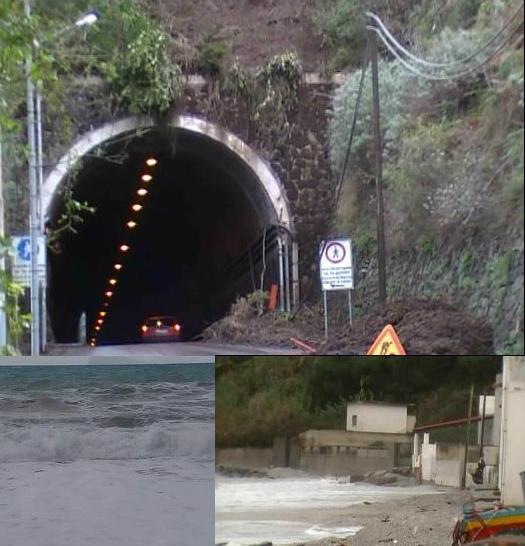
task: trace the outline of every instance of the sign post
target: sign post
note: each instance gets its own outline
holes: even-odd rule
[[[320,269],[320,276],[323,293],[324,309],[325,339],[328,337],[328,319],[327,292],[335,290],[346,290],[348,293],[348,303],[349,323],[352,327],[352,316],[351,291],[354,287],[353,278],[353,271],[352,248],[351,239],[335,239],[323,242],[321,246]]]

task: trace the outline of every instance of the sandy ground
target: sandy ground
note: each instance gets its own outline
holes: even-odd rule
[[[346,539],[336,538],[307,542],[308,546],[379,546],[393,544],[400,546],[449,546],[452,542],[451,534],[456,520],[461,517],[463,503],[469,500],[470,492],[447,488],[440,488],[436,494],[417,496],[374,504],[364,504],[326,513],[315,512],[318,520],[321,514],[326,525],[341,524],[345,526],[362,525],[363,529],[354,536]],[[296,546],[307,543],[295,543]]]

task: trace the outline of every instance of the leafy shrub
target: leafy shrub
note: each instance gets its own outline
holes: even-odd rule
[[[224,62],[229,52],[228,46],[221,41],[219,41],[214,38],[214,34],[207,34],[198,46],[197,70],[203,74],[215,76],[220,75],[222,71]]]
[[[102,53],[106,59],[110,50],[110,59],[99,66],[111,84],[115,101],[127,106],[132,113],[154,114],[165,111],[182,95],[183,88],[180,67],[171,57],[169,51],[169,37],[156,21],[150,18],[141,6],[134,0],[121,0],[107,8],[110,14],[116,9],[121,13],[120,26],[110,29],[102,24],[95,35],[95,52]]]

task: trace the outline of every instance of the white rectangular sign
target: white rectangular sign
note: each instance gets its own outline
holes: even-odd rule
[[[11,248],[13,280],[18,283],[24,286],[30,286],[31,260],[31,242],[29,236],[16,236],[11,238],[12,240]],[[46,242],[44,236],[40,236],[37,245],[38,250],[37,255],[38,274],[40,280],[44,281],[46,276]]]
[[[348,290],[353,289],[354,285],[353,280],[353,267],[351,239],[336,239],[327,241],[322,248],[322,254],[320,260],[320,273],[322,288],[323,291],[334,290]]]

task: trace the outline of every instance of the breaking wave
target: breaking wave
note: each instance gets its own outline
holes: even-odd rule
[[[190,456],[194,458],[212,457],[214,446],[214,426],[209,423],[190,423],[186,424],[156,423],[146,427],[129,429],[123,428],[100,428],[67,430],[45,426],[29,426],[24,428],[0,427],[0,462],[17,462],[40,461],[69,462],[81,459],[100,459],[104,460],[123,459],[141,459],[180,456]]]

